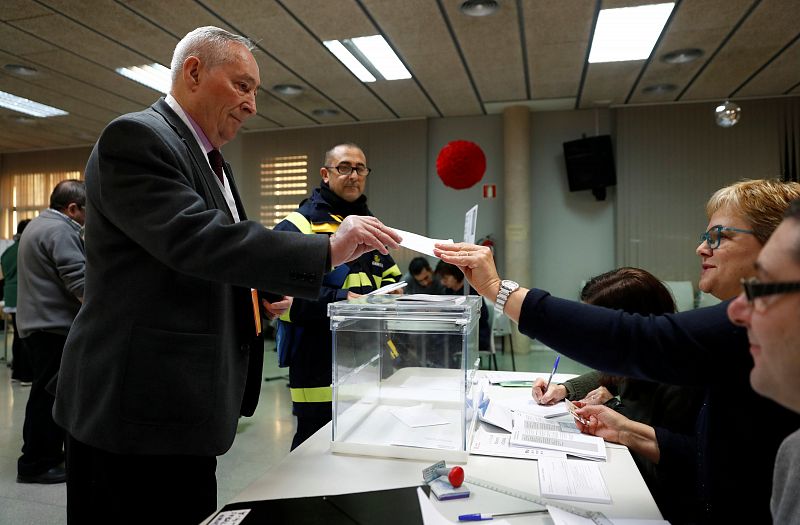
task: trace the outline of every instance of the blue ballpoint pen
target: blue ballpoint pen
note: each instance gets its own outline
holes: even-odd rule
[[[516,515],[547,512],[546,508],[545,509],[534,510],[502,513],[480,513],[459,515],[458,520],[462,522],[473,521],[482,521],[491,520],[496,517]]]
[[[549,386],[556,371],[558,367],[560,359],[560,355],[557,355],[557,356],[555,360],[553,368],[547,382],[546,386],[544,387],[543,394],[546,394],[549,388]]]

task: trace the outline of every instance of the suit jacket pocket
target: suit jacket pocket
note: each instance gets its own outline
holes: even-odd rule
[[[122,419],[134,423],[156,425],[194,425],[202,423],[209,418],[213,411],[216,387],[214,380],[214,368],[217,361],[217,336],[180,333],[134,326],[127,354],[127,362],[122,391]]]

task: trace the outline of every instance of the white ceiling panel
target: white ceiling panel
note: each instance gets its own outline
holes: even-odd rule
[[[681,0],[648,60],[590,65],[586,62],[597,9],[650,4],[661,0],[499,0],[499,11],[486,17],[469,17],[460,11],[461,0],[7,0],[0,2],[0,89],[70,111],[69,116],[21,124],[10,110],[0,110],[0,152],[69,146],[89,143],[112,118],[150,105],[162,94],[117,75],[115,67],[156,61],[168,65],[175,43],[191,29],[210,24],[250,37],[256,42],[255,56],[261,70],[262,86],[257,98],[258,112],[244,127],[247,131],[412,118],[479,115],[518,103],[537,111],[552,108],[680,102],[689,100],[800,95],[800,0]],[[382,33],[412,74],[413,79],[362,83],[333,57],[321,41]],[[703,50],[701,59],[682,65],[667,64],[660,59],[666,53],[691,46]],[[296,84],[304,90],[290,97],[273,91],[274,84]],[[14,63],[37,69],[39,75],[26,77],[4,67]],[[644,88],[658,84],[674,84],[675,90],[645,93]]]

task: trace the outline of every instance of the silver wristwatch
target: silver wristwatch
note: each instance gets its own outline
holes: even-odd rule
[[[502,280],[500,288],[496,298],[494,307],[497,315],[503,315],[506,303],[510,295],[521,286],[516,282],[511,280]]]

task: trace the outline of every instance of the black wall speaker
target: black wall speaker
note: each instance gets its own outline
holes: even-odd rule
[[[605,200],[605,188],[616,184],[616,177],[611,138],[608,134],[599,136],[589,137],[563,143],[564,154],[568,179],[569,191],[591,190],[598,200]]]

